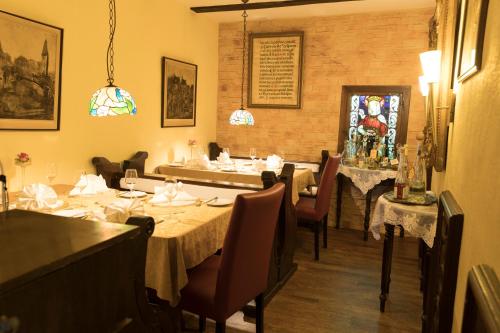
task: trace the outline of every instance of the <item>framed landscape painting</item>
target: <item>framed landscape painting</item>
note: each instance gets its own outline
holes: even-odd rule
[[[197,80],[197,65],[173,59],[166,57],[162,57],[162,104],[161,123],[162,127],[193,127],[196,123],[196,102]]]
[[[63,30],[59,28],[2,11],[0,11],[0,130],[59,130],[62,52]]]

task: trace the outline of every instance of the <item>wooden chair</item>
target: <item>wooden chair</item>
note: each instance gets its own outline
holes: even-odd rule
[[[314,172],[313,174],[315,181],[316,184],[311,184],[307,186],[308,193],[304,191],[305,192],[299,192],[299,196],[304,197],[308,197],[315,198],[317,195],[317,191],[316,194],[312,194],[311,188],[315,187],[317,189],[320,183],[323,172],[329,157],[329,151],[327,150],[322,150],[321,153],[321,161],[319,167],[318,172]]]
[[[296,206],[297,217],[300,225],[312,226],[315,235],[314,240],[315,260],[319,260],[319,236],[321,225],[323,225],[323,247],[327,249],[327,231],[328,215],[333,187],[336,179],[336,174],[340,161],[340,156],[336,156],[334,157],[329,157],[325,166],[318,189],[316,198],[300,197],[300,198]]]
[[[208,145],[209,155],[209,159],[212,160],[216,160],[219,155],[223,150],[216,142],[210,142]]]
[[[92,164],[95,166],[97,175],[102,175],[105,180],[108,187],[116,189],[120,189],[120,179],[124,177],[124,171],[127,169],[137,169],[139,176],[144,176],[145,162],[148,156],[148,152],[139,151],[130,158],[130,159],[123,161],[123,166],[120,166],[120,163],[116,162],[110,162],[107,158],[103,157],[92,157]]]
[[[436,231],[433,247],[424,258],[424,263],[428,268],[423,283],[425,287],[424,292],[422,324],[422,333],[449,333],[452,329],[454,304],[459,260],[464,217],[462,210],[455,200],[450,191],[445,191],[440,195]],[[428,260],[428,266],[425,261]]]
[[[203,331],[206,317],[216,320],[216,333],[225,333],[225,323],[227,319],[251,300],[255,298],[256,306],[256,332],[263,333],[263,299],[262,294],[267,286],[270,257],[280,207],[284,193],[285,185],[280,183],[269,189],[254,193],[240,195],[236,198],[228,230],[225,238],[221,256],[215,255],[208,258],[199,265],[188,272],[188,283],[181,291],[181,299],[179,307],[200,316],[200,330]]]
[[[148,153],[144,151],[138,151],[136,154],[129,159],[128,160],[124,160],[122,166],[123,171],[127,170],[128,169],[136,169],[138,173],[138,176],[143,176],[144,174],[145,165],[145,161],[148,157]]]
[[[462,332],[472,332],[495,333],[500,332],[500,283],[494,270],[489,265],[476,265],[469,271],[462,325]]]

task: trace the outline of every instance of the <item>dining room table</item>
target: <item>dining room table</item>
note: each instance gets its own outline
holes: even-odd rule
[[[273,169],[269,169],[257,170],[253,165],[251,160],[239,159],[234,159],[232,167],[215,167],[208,168],[197,165],[193,165],[176,163],[169,163],[160,165],[155,169],[155,173],[175,177],[181,177],[204,180],[209,180],[229,183],[234,184],[241,184],[262,185],[262,181],[261,177],[262,171],[275,171],[279,177],[279,170]],[[311,163],[307,164],[294,163],[295,167],[292,184],[292,200],[294,204],[298,202],[299,198],[299,193],[309,186],[316,184],[313,173],[313,167],[311,167]]]
[[[232,212],[232,201],[220,205],[207,202],[220,194],[221,189],[214,187],[184,184],[184,190],[197,200],[158,205],[149,203],[154,195],[145,193],[135,198],[122,198],[129,192],[110,189],[104,192],[88,195],[69,196],[73,186],[60,184],[52,186],[58,196],[58,201],[62,203],[54,208],[46,208],[36,210],[45,213],[75,218],[75,223],[115,222],[125,223],[128,216],[152,216],[155,221],[155,229],[149,240],[146,262],[146,286],[155,289],[159,297],[167,301],[173,306],[177,305],[180,299],[180,290],[188,283],[187,269],[194,267],[213,254],[222,247]],[[12,204],[10,208],[23,208],[20,202],[21,192],[11,193]],[[128,202],[130,209],[125,208],[117,214],[117,208],[110,209],[116,201],[122,204]],[[232,194],[234,198],[237,194],[253,192],[250,190],[240,190],[235,189]],[[222,195],[228,198],[227,188]]]

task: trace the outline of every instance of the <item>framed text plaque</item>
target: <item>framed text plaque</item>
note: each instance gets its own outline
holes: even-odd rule
[[[252,108],[282,108],[297,109],[301,108],[301,93],[302,67],[303,32],[279,32],[277,33],[256,33],[250,34],[249,53],[248,98],[248,106]]]

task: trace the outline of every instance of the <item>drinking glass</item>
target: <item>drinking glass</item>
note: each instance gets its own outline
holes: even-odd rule
[[[250,148],[249,157],[250,157],[252,161],[256,158],[257,154],[256,148]]]
[[[125,182],[130,192],[130,198],[131,196],[132,198],[133,190],[137,181],[138,175],[137,170],[135,169],[127,169],[125,172]]]
[[[56,178],[57,174],[57,166],[55,163],[51,162],[47,164],[46,171],[46,176],[49,182],[49,185],[52,185],[53,180]]]
[[[230,149],[226,147],[227,148],[223,148],[223,153],[227,153],[228,157],[230,157]]]
[[[166,191],[165,194],[169,203],[172,204],[172,200],[174,199],[177,194],[177,188],[178,190],[177,181],[174,179],[166,179],[165,182]]]
[[[80,178],[76,185],[79,189],[80,205],[82,207],[84,207],[83,193],[82,193],[87,186],[88,184],[87,174],[85,170],[82,170],[80,173]]]

